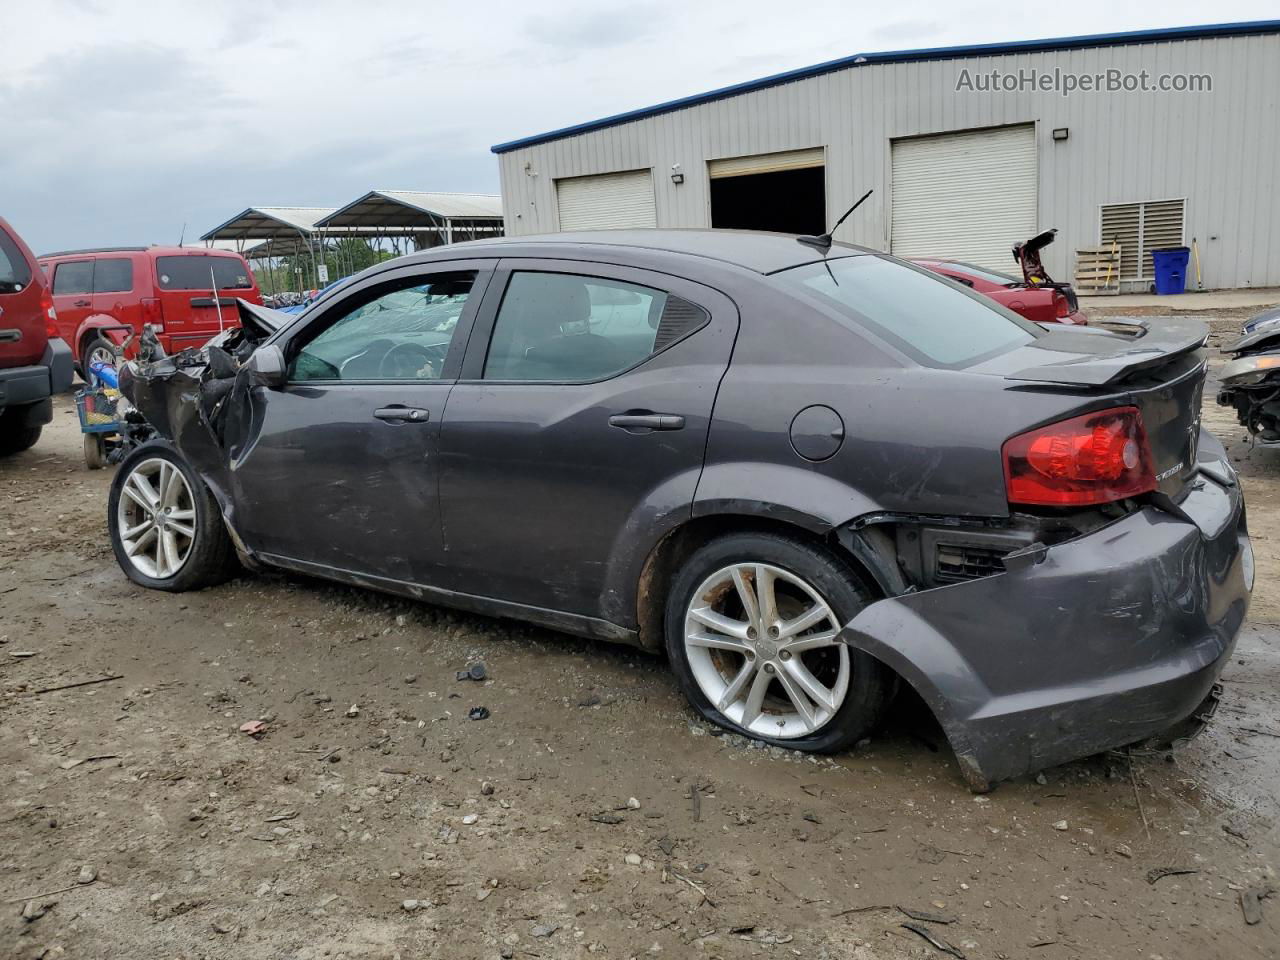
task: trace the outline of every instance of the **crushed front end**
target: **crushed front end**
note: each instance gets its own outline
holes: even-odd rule
[[[252,406],[242,401],[253,385],[252,371],[244,364],[284,318],[274,311],[240,300],[240,326],[227,329],[199,348],[193,347],[167,357],[159,350],[143,350],[139,359],[122,365],[119,376],[120,391],[159,436],[173,443],[204,480],[219,503],[237,547],[244,549],[235,532],[232,501],[228,494],[228,471],[239,442],[249,434]]]

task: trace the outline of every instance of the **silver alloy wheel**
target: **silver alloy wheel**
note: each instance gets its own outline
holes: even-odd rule
[[[166,459],[152,458],[136,463],[123,483],[117,509],[116,524],[124,552],[137,570],[154,579],[168,579],[177,574],[187,560],[195,541],[195,508],[191,490],[180,470]]]
[[[89,364],[101,362],[114,366],[116,361],[115,355],[111,348],[103,344],[98,344],[91,348],[87,356]],[[89,372],[87,368],[84,372],[87,376]]]
[[[739,563],[714,572],[696,589],[685,616],[685,652],[693,675],[702,692],[722,715],[753,734],[782,740],[814,734],[831,720],[847,696],[850,676],[849,649],[836,639],[841,626],[832,608],[818,592],[799,577],[779,567],[758,563]]]

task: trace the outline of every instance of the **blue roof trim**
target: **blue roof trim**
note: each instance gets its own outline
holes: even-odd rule
[[[497,154],[609,127],[857,66],[1058,50],[1258,34],[1280,33],[1280,19],[1203,25],[1021,41],[978,44],[859,54],[785,72],[535,135],[494,145],[490,151]]]

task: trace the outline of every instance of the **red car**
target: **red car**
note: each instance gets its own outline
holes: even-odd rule
[[[1051,281],[1040,261],[1039,251],[1053,240],[1056,230],[1050,230],[1013,247],[1014,260],[1022,266],[1023,279],[966,263],[949,259],[911,258],[911,262],[952,279],[998,302],[1033,322],[1085,325],[1088,319],[1080,311],[1076,295],[1070,284]]]
[[[72,357],[67,345],[58,337],[51,294],[45,277],[28,247],[4,220],[0,217],[0,455],[16,453],[29,448],[37,442],[44,425],[52,420],[52,395],[70,388],[72,379]]]
[[[58,252],[39,257],[51,284],[59,331],[72,348],[82,373],[94,361],[113,362],[112,341],[120,342],[122,334],[105,332],[103,328],[128,326],[140,332],[144,323],[151,323],[166,354],[204,343],[226,326],[238,326],[237,297],[261,305],[261,294],[246,260],[232,251],[154,246],[107,248]]]

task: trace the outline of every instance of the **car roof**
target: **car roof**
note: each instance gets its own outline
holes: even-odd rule
[[[874,254],[878,251],[837,242],[827,250],[800,242],[795,235],[753,231],[690,229],[637,229],[571,232],[486,239],[450,245],[412,256],[407,259],[428,260],[445,258],[463,253],[471,257],[483,250],[494,256],[536,256],[541,252],[556,256],[577,255],[591,260],[593,254],[616,257],[621,250],[627,249],[712,259],[764,274],[830,258]]]
[[[153,245],[155,246],[124,246],[89,248],[58,251],[41,254],[38,259],[44,260],[48,259],[75,256],[88,256],[102,254],[127,253],[145,253],[158,256],[201,255],[240,257],[235,251],[176,246]]]

